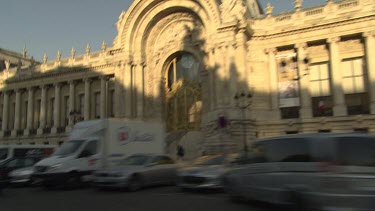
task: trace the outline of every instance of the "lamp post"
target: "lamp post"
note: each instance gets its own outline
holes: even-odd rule
[[[245,117],[246,112],[245,112],[248,107],[252,104],[252,100],[253,94],[251,91],[245,92],[246,91],[242,91],[235,94],[234,99],[236,103],[236,107],[240,109],[244,121],[243,122],[242,128],[243,130],[243,149],[244,153],[247,153],[248,151],[248,147],[246,133],[246,123],[245,125],[246,115]]]

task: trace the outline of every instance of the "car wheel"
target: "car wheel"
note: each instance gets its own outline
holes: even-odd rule
[[[128,188],[129,191],[134,192],[139,190],[143,187],[142,186],[141,178],[138,176],[135,175],[133,176],[129,179]]]

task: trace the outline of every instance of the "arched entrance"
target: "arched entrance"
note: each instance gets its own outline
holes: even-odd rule
[[[167,131],[171,133],[176,132],[183,132],[196,131],[200,129],[201,121],[202,100],[200,71],[201,65],[199,61],[190,53],[182,52],[174,57],[172,59],[167,66],[166,71],[166,119]]]

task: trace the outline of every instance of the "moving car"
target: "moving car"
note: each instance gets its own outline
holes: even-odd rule
[[[246,165],[238,166],[224,176],[224,186],[233,199],[249,199],[278,204],[290,205],[298,210],[316,209],[323,210],[374,210],[375,206],[375,135],[348,133],[339,133],[323,134],[300,134],[257,140],[252,149],[253,158]]]
[[[86,182],[90,181],[92,177],[92,173],[96,170],[114,165],[117,161],[133,154],[142,152],[153,153],[161,153],[165,150],[164,143],[164,125],[159,122],[149,122],[132,120],[116,119],[100,119],[80,122],[75,125],[68,138],[52,156],[36,164],[35,169],[34,177],[42,180],[42,184],[47,187],[61,185],[68,187],[74,187],[79,186],[81,182]]]
[[[35,180],[34,179],[32,176],[33,175],[35,171],[34,166],[28,166],[30,167],[21,168],[10,172],[9,175],[10,180],[10,184],[19,185],[33,185],[39,182]]]
[[[129,157],[120,162],[119,165],[113,167],[106,170],[105,169],[96,171],[94,174],[94,185],[100,189],[107,188],[126,188],[132,191],[136,191],[142,188],[147,186],[158,185],[168,185],[175,184],[176,178],[176,172],[177,166],[173,160],[169,156],[165,155],[149,154],[137,154]]]
[[[10,182],[10,172],[12,172],[14,170],[23,168],[28,167],[26,168],[31,168],[32,166],[43,158],[45,157],[18,157],[10,159],[0,164],[0,178],[1,178],[0,182],[1,182],[3,187]],[[30,174],[26,175],[28,176],[32,175]],[[28,181],[30,178],[29,176]]]
[[[211,155],[199,157],[199,158],[192,162],[192,164],[178,170],[177,176],[178,174],[177,186],[183,189],[222,189],[222,176],[233,167],[234,164],[239,157],[239,154],[230,154],[228,155]]]

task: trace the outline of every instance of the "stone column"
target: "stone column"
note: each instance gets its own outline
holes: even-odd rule
[[[2,118],[3,116],[2,125],[1,137],[3,137],[5,132],[8,130],[9,110],[9,91],[4,91],[3,94],[4,94],[3,109],[3,113]]]
[[[48,87],[46,85],[42,85],[41,87],[40,85],[41,91],[41,102],[40,115],[39,117],[40,121],[40,125],[37,131],[38,136],[39,135],[43,134],[43,130],[46,126],[46,109],[47,95],[47,91]]]
[[[84,78],[85,84],[85,89],[84,102],[85,100],[84,109],[84,120],[89,120],[90,118],[90,91],[91,79],[87,78],[85,80]]]
[[[75,81],[71,80],[73,81],[69,81],[69,113],[75,110]],[[73,118],[69,116],[69,119],[68,128],[72,128],[73,124],[74,124],[74,120]]]
[[[276,55],[277,50],[276,48],[272,48],[270,49],[266,49],[266,53],[270,56],[268,56],[270,81],[270,88],[271,106],[270,106],[272,113],[273,111],[274,115],[272,115],[275,119],[279,119],[280,118],[279,101],[278,79],[278,75],[276,59],[275,55]]]
[[[24,134],[27,135],[29,135],[31,129],[33,129],[33,125],[34,103],[34,89],[35,88],[32,87],[28,88],[28,101],[27,106],[28,104],[27,111],[27,120],[26,129],[24,130]]]
[[[339,45],[340,37],[334,37],[327,40],[329,44],[330,54],[330,59],[332,78],[333,92],[334,106],[333,108],[334,116],[346,116],[347,114],[347,109],[345,103],[345,96],[343,91],[342,82],[342,75],[340,69],[341,62],[340,60],[339,49]]]
[[[52,134],[56,134],[57,132],[57,130],[60,126],[60,113],[61,113],[60,109],[61,105],[60,101],[61,97],[60,95],[61,91],[61,85],[60,83],[56,83],[54,84],[55,90],[54,107],[53,116],[54,114],[54,120],[53,129],[52,127],[51,132]]]
[[[133,66],[132,62],[128,62],[130,63],[125,64],[124,77],[125,99],[125,101],[123,106],[125,106],[125,117],[130,118],[134,117],[133,116],[133,108],[132,104],[133,98],[133,73],[132,68],[133,70]]]
[[[106,118],[106,100],[107,94],[106,85],[108,78],[107,76],[102,76],[100,77],[101,81],[100,98],[100,117],[101,119]]]
[[[371,114],[375,114],[375,31],[370,31],[364,33],[366,48],[366,55],[367,69],[369,89],[370,99],[370,112]]]
[[[14,128],[11,135],[14,136],[18,135],[17,134],[17,132],[20,128],[20,122],[21,106],[21,91],[22,90],[18,89],[16,91],[16,96],[15,111],[15,115]]]
[[[297,64],[298,62],[298,69],[300,89],[300,103],[301,101],[300,116],[302,118],[311,118],[312,116],[311,96],[309,90],[309,75],[307,74],[308,68],[308,64],[304,64],[304,60],[306,57],[306,52],[307,44],[305,43],[301,43],[294,46],[296,47],[298,51],[297,56],[298,54]]]
[[[136,117],[142,119],[143,117],[144,109],[143,111],[144,91],[144,63],[143,61],[139,61],[137,65],[134,68],[135,82],[133,90],[134,90],[136,103]]]

